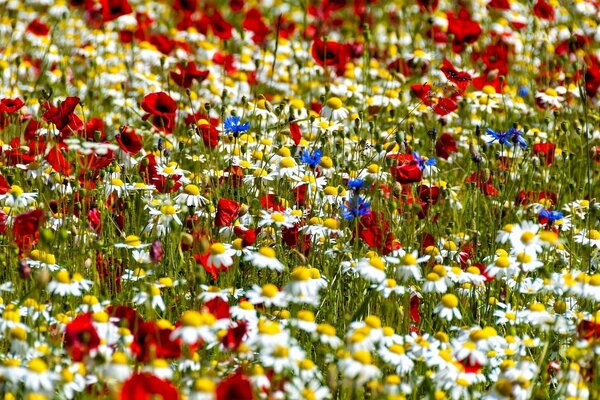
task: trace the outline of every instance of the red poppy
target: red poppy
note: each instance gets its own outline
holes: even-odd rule
[[[360,221],[358,234],[360,239],[364,241],[369,247],[376,249],[383,254],[389,254],[394,248],[395,235],[391,231],[389,222],[382,213],[371,211],[369,214],[361,216]]]
[[[248,329],[248,323],[245,321],[239,321],[233,326],[228,329],[226,335],[222,338],[222,343],[225,348],[231,350],[235,350],[239,347],[247,333]]]
[[[237,71],[235,64],[235,59],[232,54],[228,54],[223,52],[218,51],[214,53],[212,60],[215,64],[222,66],[227,74],[231,74]]]
[[[215,218],[215,227],[231,226],[236,218],[237,218],[240,207],[239,203],[233,200],[221,198],[218,203],[217,210]]]
[[[175,127],[175,123],[177,107],[177,103],[165,92],[156,92],[146,95],[143,99],[141,105],[142,109],[147,112],[143,119],[146,120],[150,118],[151,123],[158,129],[166,133],[171,133]]]
[[[583,319],[585,320],[580,321],[577,327],[577,334],[579,338],[587,340],[594,339],[600,339],[600,321],[592,320],[587,320]]]
[[[444,59],[442,66],[440,69],[444,74],[448,80],[455,84],[460,90],[464,92],[470,83],[472,79],[470,74],[464,71],[459,71],[451,64],[449,60]]]
[[[39,236],[38,232],[44,215],[43,211],[39,209],[35,209],[18,215],[14,218],[13,229],[13,233],[14,239],[21,252],[28,250],[37,243]]]
[[[553,7],[544,0],[537,0],[533,7],[533,11],[536,16],[542,19],[552,21],[555,17],[555,12]]]
[[[121,16],[126,15],[132,12],[132,9],[130,5],[127,0],[100,0],[102,7],[102,17],[104,22],[108,22],[116,19]]]
[[[140,322],[134,333],[134,341],[131,346],[131,350],[136,356],[136,361],[141,362],[148,362],[156,358],[167,359],[177,358],[181,356],[181,340],[174,341],[169,338],[173,330],[166,328],[160,328],[155,321]]]
[[[173,8],[178,11],[188,14],[193,14],[196,10],[198,6],[198,4],[197,0],[175,0],[173,4]]]
[[[302,136],[299,125],[295,122],[291,122],[289,127],[290,129],[290,134],[293,140],[296,145],[300,145],[299,144],[302,138]]]
[[[444,133],[437,138],[435,147],[436,149],[436,156],[443,159],[448,159],[452,153],[458,152],[458,149],[456,141],[452,135],[448,133]]]
[[[130,155],[134,155],[138,154],[143,147],[143,137],[136,133],[135,129],[127,126],[122,126],[119,134],[115,135],[115,138],[119,146],[122,150]]]
[[[550,202],[550,204],[557,204],[557,194],[553,192],[546,191],[521,190],[517,195],[515,201],[515,205],[520,206],[525,206],[530,204],[533,202],[538,203],[542,200],[546,200]]]
[[[234,233],[237,237],[242,239],[242,244],[244,247],[253,245],[254,244],[256,240],[257,230],[250,229],[246,229],[239,226],[235,226],[237,227],[234,227]]]
[[[399,164],[395,166],[391,167],[391,171],[392,175],[397,182],[404,184],[419,182],[422,180],[422,171],[419,167],[418,163],[411,154],[397,154],[391,158],[397,158]]]
[[[285,201],[275,194],[271,193],[260,197],[260,202],[262,207],[266,210],[270,210],[278,212],[285,210]]]
[[[158,51],[165,55],[169,55],[175,48],[177,44],[177,42],[168,36],[163,34],[152,34],[149,38],[149,42],[156,47]]]
[[[596,57],[592,55],[586,58],[586,63],[585,74],[580,74],[585,76],[585,86],[587,95],[591,97],[595,97],[600,87],[600,63]]]
[[[260,44],[264,42],[270,30],[269,28],[263,20],[260,11],[256,8],[251,8],[246,14],[243,24],[243,29],[252,32],[252,39],[256,44]]]
[[[333,67],[338,75],[343,75],[349,56],[348,50],[346,45],[332,41],[325,42],[321,39],[317,38],[313,42],[311,50],[312,56],[316,63],[323,67],[328,66]]]
[[[43,22],[38,20],[39,19],[34,19],[34,20],[30,22],[26,29],[28,33],[29,32],[36,36],[44,36],[48,35],[49,31],[49,27]]]
[[[79,97],[68,97],[56,107],[49,102],[45,102],[43,106],[46,110],[42,117],[44,121],[54,124],[57,129],[61,131],[68,126],[75,130],[83,125],[80,119],[72,113],[80,102]]]
[[[18,98],[11,99],[9,98],[4,98],[0,100],[0,115],[5,113],[8,114],[12,114],[16,112],[24,106],[25,104],[22,99]]]
[[[419,4],[419,9],[422,11],[432,12],[436,10],[438,6],[439,0],[417,0],[418,6]]]
[[[542,143],[538,143],[534,144],[533,149],[534,154],[540,155],[544,158],[546,166],[550,166],[554,162],[555,158],[555,154],[556,146],[554,143],[548,142],[544,142]]]
[[[100,338],[93,324],[92,313],[87,313],[80,315],[67,324],[65,329],[64,344],[65,348],[75,362],[80,362],[89,354],[90,350],[96,349],[100,344]]]
[[[111,305],[106,308],[106,312],[110,315],[111,318],[117,319],[116,325],[120,327],[124,327],[135,333],[140,325],[144,320],[143,319],[134,308],[128,306],[122,305]]]
[[[186,89],[191,87],[193,80],[197,80],[200,82],[204,81],[209,75],[209,70],[199,70],[194,62],[188,62],[185,67],[180,63],[177,64],[177,68],[179,69],[179,72],[171,71],[170,75],[174,82],[179,86]]]
[[[8,192],[11,188],[11,186],[8,182],[4,176],[0,175],[0,194],[4,194]]]
[[[180,396],[177,390],[170,381],[162,379],[150,373],[144,372],[140,372],[132,375],[123,385],[121,389],[119,399],[122,400],[149,400],[155,398],[160,398],[164,400],[179,400]]]
[[[509,0],[491,0],[488,4],[487,6],[494,9],[501,10],[510,10],[510,4]]]
[[[469,12],[463,8],[458,13],[456,17],[452,11],[447,13],[448,26],[447,33],[453,36],[452,45],[453,51],[457,53],[462,52],[466,44],[470,44],[475,42],[478,39],[482,32],[480,25],[475,21],[471,19]]]
[[[211,28],[214,34],[221,39],[224,40],[230,39],[233,35],[232,33],[233,29],[232,25],[224,19],[222,15],[217,11],[215,10],[209,19]]]
[[[237,372],[222,380],[217,387],[216,394],[216,400],[253,400],[253,393],[251,384],[248,378],[240,372]]]
[[[67,146],[59,143],[52,147],[48,153],[45,158],[55,171],[59,173],[67,176],[72,173],[72,168],[69,162],[65,156],[62,150],[67,150]]]
[[[481,170],[473,173],[465,179],[465,183],[474,183],[484,195],[489,196],[498,196],[500,192],[492,183],[493,179],[493,174],[490,172]]]
[[[219,297],[215,297],[215,298],[203,304],[203,309],[211,314],[217,318],[215,319],[229,319],[230,315],[229,304],[224,300]]]

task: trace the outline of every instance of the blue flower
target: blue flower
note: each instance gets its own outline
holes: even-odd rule
[[[496,132],[490,128],[487,128],[486,130],[487,136],[491,136],[492,140],[487,144],[491,144],[497,141],[501,144],[512,148],[512,144],[510,140],[510,136],[508,132]]]
[[[552,225],[555,221],[561,220],[564,216],[562,212],[558,211],[554,211],[543,209],[539,214],[539,218],[544,218],[548,220],[548,224]]]
[[[225,133],[229,134],[238,135],[248,130],[250,126],[249,122],[244,123],[240,123],[240,117],[236,116],[230,116],[224,121],[224,125]]]
[[[521,85],[518,89],[517,95],[521,97],[526,97],[529,93],[529,88],[525,86]]]
[[[355,195],[350,200],[342,205],[342,215],[344,219],[348,220],[352,220],[357,217],[361,217],[370,213],[370,203],[366,199],[361,196]]]
[[[309,165],[311,168],[315,168],[320,162],[323,154],[321,150],[319,149],[318,149],[311,153],[307,150],[304,151],[300,158],[300,161]]]
[[[354,191],[357,191],[361,189],[362,188],[366,187],[365,180],[360,178],[355,178],[357,179],[350,179],[348,182],[348,187]]]
[[[523,149],[527,149],[527,143],[523,137],[523,131],[519,130],[515,127],[511,127],[508,132],[511,138],[512,142],[517,144],[518,145]]]
[[[413,152],[413,157],[417,163],[420,170],[423,170],[427,167],[431,167],[435,165],[436,165],[436,159],[432,157],[433,158],[425,158],[420,156],[418,152],[414,151],[416,152]]]

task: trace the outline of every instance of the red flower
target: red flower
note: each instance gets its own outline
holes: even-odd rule
[[[134,128],[123,126],[120,131],[120,133],[115,136],[115,138],[119,146],[122,150],[130,155],[134,155],[138,154],[143,147],[143,137],[137,134]]]
[[[577,333],[579,338],[587,340],[600,338],[600,321],[592,320],[582,320],[577,327]]]
[[[150,373],[142,372],[133,374],[123,385],[121,389],[119,399],[122,400],[149,400],[155,398],[160,398],[164,400],[179,400],[180,396],[177,390],[170,381],[162,379]]]
[[[213,32],[216,36],[223,40],[231,39],[232,35],[232,25],[224,19],[222,15],[218,11],[214,11],[210,18],[210,25]]]
[[[38,231],[42,221],[43,215],[43,211],[39,209],[34,210],[17,215],[14,219],[13,230],[14,239],[21,252],[28,250],[37,243],[39,235]]]
[[[451,154],[457,152],[458,148],[455,140],[453,136],[447,133],[443,133],[443,134],[439,136],[436,142],[435,149],[436,147],[436,156],[444,159],[448,159]]]
[[[170,75],[173,80],[177,85],[182,87],[186,89],[191,87],[193,80],[197,79],[200,83],[205,80],[209,74],[209,70],[199,70],[194,62],[189,62],[185,67],[180,63],[177,64],[177,68],[179,69],[179,72],[171,71]]]
[[[87,121],[85,125],[85,129],[82,133],[84,138],[90,141],[98,142],[102,142],[106,139],[106,135],[104,131],[104,124],[102,119],[93,117]]]
[[[544,0],[537,0],[533,8],[534,14],[539,18],[551,21],[554,20],[555,15],[554,8]]]
[[[124,15],[131,13],[132,9],[127,0],[101,0],[103,21],[108,22],[116,19]]]
[[[89,229],[99,234],[101,233],[101,214],[100,212],[97,208],[93,208],[88,211],[87,217],[88,215]]]
[[[421,11],[424,11],[431,12],[436,10],[438,6],[439,0],[417,0],[417,2]]]
[[[49,32],[49,28],[46,24],[42,22],[37,19],[34,19],[34,20],[30,22],[26,29],[29,32],[36,36],[46,36]]]
[[[345,70],[346,64],[349,58],[348,50],[346,45],[331,41],[324,42],[324,41],[318,38],[313,41],[311,53],[316,63],[323,67],[328,66],[335,68],[337,74],[342,75]]]
[[[462,52],[466,44],[474,43],[479,37],[482,32],[480,25],[475,21],[471,20],[471,17],[467,10],[461,9],[456,17],[455,17],[453,12],[447,12],[448,27],[447,32],[449,35],[453,35],[453,40],[452,45],[453,51],[457,53]]]
[[[468,177],[465,180],[466,183],[474,183],[480,190],[484,195],[489,196],[496,196],[500,193],[498,189],[494,187],[492,183],[493,177],[492,173],[486,173],[486,171],[479,171],[473,173]]]
[[[252,229],[245,229],[239,226],[235,226],[237,227],[234,227],[234,232],[237,237],[242,239],[242,243],[243,247],[250,246],[254,244],[256,240],[257,231]]]
[[[556,144],[549,142],[545,142],[543,143],[538,143],[534,144],[533,148],[533,152],[544,157],[546,166],[550,166],[555,160],[555,156]]]
[[[219,383],[216,392],[216,400],[253,400],[252,386],[248,378],[240,372],[236,372],[236,373],[226,378]]]
[[[118,326],[127,328],[135,334],[139,326],[144,322],[143,319],[137,312],[134,308],[128,306],[120,305],[111,305],[106,308],[106,311],[111,317],[120,320],[115,324]]]
[[[359,228],[359,236],[369,247],[377,249],[383,254],[388,254],[394,249],[395,243],[395,235],[391,232],[389,223],[385,218],[383,214],[371,211],[369,214],[361,216]]]
[[[141,105],[142,109],[148,113],[143,119],[145,120],[151,117],[151,123],[158,129],[166,133],[170,133],[174,130],[177,108],[177,104],[166,92],[157,92],[146,95],[143,99]]]
[[[58,108],[47,102],[43,105],[46,110],[42,117],[44,121],[54,124],[57,129],[61,131],[68,126],[75,130],[83,125],[82,124],[81,120],[76,116],[73,113],[80,101],[79,97],[67,97],[64,101],[60,103]]]
[[[67,325],[65,330],[64,343],[65,348],[74,361],[78,362],[83,360],[88,355],[90,350],[97,348],[100,344],[100,338],[92,322],[92,313],[85,313],[77,317],[69,323]]]
[[[174,341],[169,338],[173,330],[166,328],[161,328],[153,321],[139,323],[134,332],[135,338],[131,346],[132,351],[136,356],[137,362],[148,362],[156,358],[169,359],[181,357],[181,340]]]
[[[63,144],[57,144],[51,148],[45,158],[55,171],[61,174],[66,175],[70,175],[72,172],[72,168],[69,162],[63,153],[67,146]]]
[[[244,29],[253,33],[252,40],[257,44],[263,43],[265,39],[270,30],[263,20],[260,12],[257,8],[253,8],[247,12],[243,24]]]
[[[216,148],[219,142],[219,132],[217,128],[220,124],[219,119],[215,118],[211,118],[205,119],[203,118],[198,120],[197,124],[198,128],[202,134],[203,141],[204,145],[213,149]]]
[[[229,319],[230,317],[229,304],[224,300],[218,297],[216,297],[209,301],[204,304],[203,308],[218,319]]]
[[[236,201],[222,198],[218,201],[217,212],[215,218],[215,227],[231,226],[236,218],[237,218],[240,206]]]
[[[290,129],[290,134],[293,140],[296,145],[300,145],[299,144],[302,138],[302,136],[299,125],[295,122],[291,122],[289,127]]]
[[[0,115],[5,113],[10,114],[12,114],[16,112],[24,106],[25,104],[22,99],[18,98],[11,99],[9,98],[4,98],[0,100]]]
[[[247,333],[248,327],[248,323],[245,321],[240,321],[236,323],[236,325],[231,327],[227,330],[227,334],[223,337],[222,342],[223,346],[227,349],[231,350],[235,350],[239,347]]]
[[[413,183],[422,181],[422,171],[419,167],[418,163],[411,154],[398,154],[394,156],[398,159],[399,165],[391,167],[391,171],[392,175],[396,181],[402,184]]]
[[[470,74],[464,71],[459,71],[451,64],[449,60],[444,59],[442,66],[440,69],[444,74],[448,80],[455,84],[460,90],[464,92],[472,79]]]

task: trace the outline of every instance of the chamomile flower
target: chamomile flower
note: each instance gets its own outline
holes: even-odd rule
[[[321,111],[321,116],[326,119],[330,119],[336,121],[340,121],[345,119],[348,117],[349,113],[348,109],[344,107],[343,103],[341,99],[337,97],[332,97],[327,100],[325,105]]]
[[[4,205],[8,207],[21,208],[25,208],[35,203],[38,193],[34,192],[29,193],[24,191],[20,186],[16,185],[12,185],[10,189],[4,194],[0,195],[0,201],[3,201]]]
[[[462,315],[458,307],[459,303],[457,296],[453,294],[445,294],[438,305],[435,307],[434,312],[438,314],[440,318],[447,319],[445,320],[451,321],[454,319],[462,319]]]
[[[592,247],[600,248],[600,233],[598,230],[592,229],[588,231],[587,229],[582,229],[579,233],[575,234],[573,238],[575,242]]]
[[[372,354],[366,350],[357,350],[352,354],[340,359],[338,362],[338,367],[343,377],[353,383],[356,387],[360,387],[372,380],[381,378],[381,372],[379,368],[373,364]]]
[[[211,265],[220,270],[227,270],[233,263],[232,257],[235,253],[235,249],[232,249],[230,245],[226,245],[218,242],[214,243],[210,246],[210,254],[207,260],[207,264]]]
[[[385,264],[384,260],[374,254],[372,257],[360,259],[354,269],[360,276],[369,281],[373,283],[380,283],[386,279]]]
[[[278,289],[276,285],[270,284],[266,284],[261,287],[257,285],[253,285],[252,289],[247,292],[246,295],[249,303],[256,305],[262,305],[266,307],[285,307],[287,304],[286,295]]]
[[[142,243],[141,239],[138,236],[134,235],[128,235],[127,237],[126,235],[124,242],[114,244],[115,249],[116,248],[139,249],[150,246],[150,243]]]
[[[174,202],[179,205],[184,205],[190,207],[198,207],[204,205],[207,201],[207,199],[201,195],[198,186],[193,184],[188,184],[183,187],[183,192],[179,194],[174,198]]]
[[[56,273],[54,279],[48,283],[47,288],[48,292],[54,295],[64,296],[69,295],[75,296],[79,296],[82,294],[80,284],[76,281],[72,279],[68,271],[63,269]]]
[[[419,257],[417,249],[410,253],[406,252],[399,261],[399,262],[395,269],[397,279],[401,281],[401,282],[405,282],[411,279],[421,280],[422,276],[421,268],[419,264],[429,261],[430,256]]]
[[[276,253],[274,249],[270,247],[261,247],[258,251],[246,257],[244,261],[248,261],[252,264],[259,269],[268,269],[279,272],[282,272],[285,267],[276,257]]]
[[[181,325],[173,330],[169,337],[172,341],[181,338],[184,343],[189,344],[194,344],[201,340],[210,343],[214,342],[216,339],[216,332],[215,330],[217,321],[215,316],[209,313],[201,313],[193,310],[189,310],[184,312],[181,318]]]

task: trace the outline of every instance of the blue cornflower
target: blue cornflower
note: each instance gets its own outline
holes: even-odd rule
[[[319,149],[317,149],[311,154],[309,150],[305,150],[301,156],[300,161],[304,163],[309,165],[311,168],[315,168],[320,162],[322,157],[323,152]]]
[[[357,217],[360,217],[364,215],[368,215],[370,212],[370,203],[366,199],[361,196],[355,195],[350,200],[342,205],[342,215],[344,219],[348,220],[352,220]]]
[[[529,93],[529,88],[525,86],[521,85],[518,89],[517,95],[521,97],[526,97]]]
[[[348,182],[348,187],[354,191],[357,191],[361,189],[362,188],[366,187],[365,180],[361,178],[357,178],[355,179],[350,179]]]
[[[420,170],[424,170],[427,167],[431,167],[435,165],[436,165],[436,159],[432,157],[433,158],[427,158],[421,157],[419,153],[415,151],[414,153],[413,151],[413,157],[417,163]]]
[[[527,149],[527,143],[524,138],[523,135],[523,131],[519,130],[515,127],[511,127],[507,133],[509,134],[511,139],[513,143],[515,143],[520,147],[523,149]]]
[[[512,143],[510,140],[512,135],[508,132],[496,132],[490,128],[487,128],[486,131],[487,135],[492,137],[492,140],[487,144],[491,144],[497,141],[501,144],[510,147],[512,147]]]
[[[544,218],[548,220],[548,224],[552,225],[555,221],[561,220],[564,216],[562,212],[558,211],[554,211],[543,209],[539,214],[539,218]]]
[[[224,120],[224,125],[225,133],[236,135],[238,135],[248,130],[250,126],[249,122],[244,123],[240,123],[240,117],[236,116],[231,116]]]

